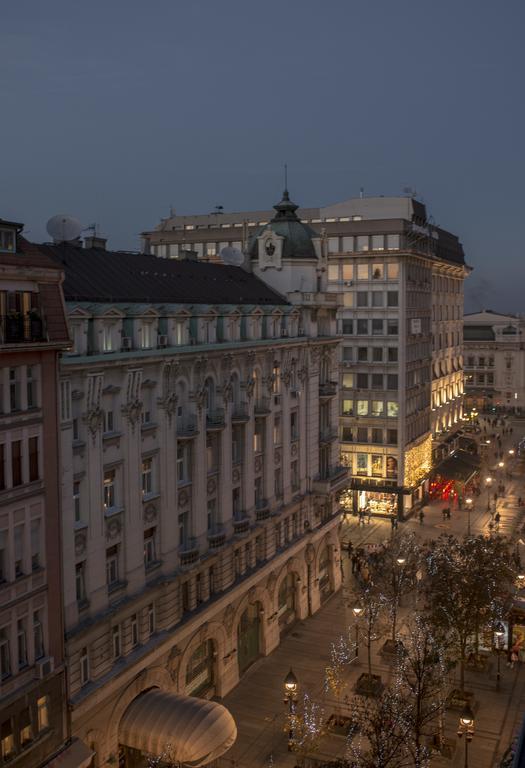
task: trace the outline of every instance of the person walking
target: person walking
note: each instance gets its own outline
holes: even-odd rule
[[[420,510],[419,515],[419,521],[420,525],[422,525],[424,520],[424,514],[423,510]]]

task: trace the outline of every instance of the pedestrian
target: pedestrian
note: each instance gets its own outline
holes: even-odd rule
[[[451,518],[451,510],[449,506],[447,509],[447,519],[450,520]]]
[[[498,524],[499,524],[501,517],[499,512],[496,512],[495,517],[494,515],[494,519],[497,525]]]
[[[367,511],[367,524],[370,524],[371,520],[371,512],[369,508]]]
[[[419,513],[419,519],[420,525],[422,525],[424,520],[424,513],[422,509]]]
[[[347,547],[348,555],[351,556],[353,551],[353,545],[350,539],[347,543]]]
[[[443,520],[446,520],[447,516],[447,509],[445,506],[442,511],[442,514]]]
[[[518,656],[517,652],[513,649],[511,652],[510,663],[510,668],[513,669],[515,664],[518,660]]]
[[[392,515],[391,520],[391,527],[393,531],[395,528],[395,519]]]
[[[354,553],[351,558],[351,573],[354,575],[357,569],[357,565],[358,559],[356,555]]]

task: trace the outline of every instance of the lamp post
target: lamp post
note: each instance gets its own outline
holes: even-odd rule
[[[289,721],[288,744],[288,751],[292,751],[294,739],[293,718],[295,704],[297,697],[298,681],[291,668],[284,680],[284,685],[285,697],[284,701],[287,706],[287,710]]]
[[[467,703],[465,706],[459,719],[458,735],[461,739],[464,735],[465,738],[464,768],[468,768],[468,750],[469,744],[472,740],[474,733],[474,716],[469,704]]]
[[[487,511],[490,512],[490,489],[492,481],[492,477],[488,476],[487,478],[486,476],[485,482],[487,490]]]
[[[496,690],[500,690],[500,677],[501,679],[500,670],[501,641],[503,637],[505,632],[503,624],[500,622],[498,622],[495,627],[494,632],[496,638],[496,642],[495,649],[497,656],[497,667],[496,686]]]
[[[471,535],[471,511],[473,502],[472,498],[468,497],[465,501],[467,508],[467,536],[470,537]]]
[[[356,620],[355,627],[355,658],[357,659],[359,655],[359,630],[357,621],[362,613],[363,612],[363,608],[358,602],[352,607],[352,611]]]
[[[499,461],[498,464],[498,465],[500,472],[501,476],[503,473],[503,469],[505,465],[503,461]]]

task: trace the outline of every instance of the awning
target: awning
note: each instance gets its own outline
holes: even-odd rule
[[[130,704],[122,717],[119,727],[119,743],[158,757],[164,756],[171,762],[187,764],[193,766],[205,765],[225,753],[235,741],[237,734],[236,724],[230,712],[223,705],[200,698],[177,695],[156,688],[143,693]]]
[[[456,480],[462,483],[467,483],[478,471],[479,467],[479,463],[472,460],[476,458],[463,451],[457,451],[439,464],[434,470],[433,474],[438,475],[451,480]]]
[[[68,747],[67,747],[58,755],[46,764],[46,768],[87,768],[90,764],[91,760],[93,756],[93,752],[79,739],[74,739]]]

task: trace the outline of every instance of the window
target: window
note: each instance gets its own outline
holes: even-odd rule
[[[372,350],[372,361],[375,362],[382,362],[383,358],[383,349],[380,347],[373,347]]]
[[[213,530],[216,524],[216,518],[217,512],[216,503],[216,499],[208,499],[207,504],[207,528],[209,532]]]
[[[368,400],[357,400],[357,415],[360,416],[364,416],[368,415]]]
[[[27,744],[32,741],[32,735],[31,712],[29,706],[20,712],[19,717],[19,721],[20,730],[19,732],[20,744],[23,748]]]
[[[19,619],[17,622],[17,643],[18,665],[19,670],[27,666],[28,662],[27,651],[27,644],[26,623],[25,619]]]
[[[104,471],[104,506],[106,510],[110,510],[115,508],[116,504],[115,485],[115,470]]]
[[[352,416],[353,414],[353,400],[349,399],[343,399],[342,404],[342,415],[345,416]]]
[[[372,431],[372,438],[371,442],[375,444],[382,444],[383,440],[383,430],[379,428],[373,428]]]
[[[144,497],[152,493],[153,486],[152,473],[152,465],[153,461],[152,458],[147,458],[142,460],[142,493]]]
[[[0,679],[4,680],[11,675],[11,671],[10,646],[9,641],[9,631],[7,627],[0,628]]]
[[[377,373],[372,373],[371,378],[371,388],[374,389],[382,389],[383,387],[383,374]]]
[[[342,358],[344,362],[351,362],[352,360],[352,347],[348,346],[346,346],[342,348]]]
[[[352,427],[347,427],[343,426],[342,431],[342,436],[341,438],[343,442],[352,442],[353,440],[353,432]]]
[[[153,345],[153,327],[152,323],[144,322],[142,326],[141,345],[142,348],[151,348]]]
[[[390,307],[398,307],[398,292],[396,291],[388,291],[387,294],[387,306]]]
[[[397,402],[392,401],[388,401],[387,404],[387,416],[397,418],[399,410],[399,407]]]
[[[278,500],[283,496],[282,477],[282,472],[280,468],[275,470],[274,477],[274,487],[275,496]]]
[[[371,473],[373,477],[381,477],[383,474],[383,456],[379,454],[372,454],[371,459]]]
[[[357,307],[368,307],[368,292],[366,291],[357,291]]]
[[[15,526],[14,533],[14,545],[15,567],[15,578],[18,578],[24,575],[24,523],[19,525]]]
[[[36,571],[41,565],[41,536],[40,532],[41,528],[41,523],[40,519],[33,519],[31,522],[30,532],[31,544],[31,563],[32,571]]]
[[[73,441],[78,441],[80,438],[79,423],[78,418],[74,418],[72,422],[73,426]]]
[[[369,278],[369,269],[368,264],[361,264],[357,265],[357,279],[360,280],[368,280]]]
[[[274,445],[281,445],[282,439],[281,420],[280,416],[274,416],[273,433],[273,441]]]
[[[89,660],[88,651],[87,647],[83,647],[80,654],[80,683],[82,687],[86,685],[89,681],[90,677]]]
[[[80,497],[80,481],[73,481],[73,497],[74,519],[75,522],[81,522]]]
[[[4,228],[0,228],[0,251],[14,253],[16,249],[16,241],[15,230]]]
[[[26,371],[26,385],[27,407],[28,409],[37,407],[36,388],[36,381],[34,377],[34,368],[31,366],[27,366]]]
[[[295,491],[299,490],[299,474],[298,461],[296,460],[291,462],[291,483],[292,491],[296,492]]]
[[[357,350],[357,360],[360,362],[367,362],[368,360],[368,348],[366,347],[358,347]]]
[[[398,375],[396,374],[388,374],[387,377],[387,389],[390,390],[397,390],[398,388]]]
[[[189,482],[191,478],[191,444],[186,442],[177,444],[177,481],[179,484]]]
[[[328,280],[331,281],[338,281],[339,279],[339,265],[337,264],[329,264],[328,267]]]
[[[104,410],[104,420],[103,429],[104,433],[111,433],[115,431],[114,416],[114,412],[111,410]]]
[[[368,320],[366,319],[358,319],[357,322],[357,334],[360,335],[367,335],[368,333]]]
[[[400,239],[399,234],[388,234],[387,237],[387,249],[392,250],[399,250],[400,244]],[[388,264],[389,267],[393,266],[398,267],[397,263],[395,264]],[[397,279],[397,272],[396,277]]]
[[[387,443],[393,445],[397,445],[398,438],[397,433],[397,429],[388,429],[387,432]]]
[[[42,731],[49,727],[49,715],[48,696],[43,696],[37,699],[37,720],[38,732]]]
[[[5,443],[0,443],[0,491],[3,491],[5,488],[5,483],[6,479],[5,472],[5,455],[6,457],[5,449]]]
[[[86,586],[85,582],[86,562],[82,560],[82,562],[76,564],[75,569],[76,598],[77,602],[82,602],[86,600]]]
[[[34,658],[37,660],[45,656],[44,638],[43,629],[40,612],[36,610],[33,614],[33,629],[34,651]]]
[[[384,235],[372,235],[372,249],[375,250],[384,250]],[[374,267],[379,266],[380,266],[382,271],[382,265],[374,265]]]
[[[156,550],[156,531],[155,527],[153,527],[144,531],[144,563],[146,568],[151,565],[157,561]]]
[[[102,329],[102,352],[110,352],[113,350],[112,329],[112,325],[105,324]]]
[[[290,438],[293,440],[299,440],[299,413],[296,411],[291,411],[290,416]]]
[[[354,273],[353,264],[351,263],[343,263],[343,269],[342,267],[343,277],[343,281],[352,281]],[[346,240],[346,238],[343,239]]]
[[[28,441],[29,459],[29,481],[33,482],[39,479],[39,458],[38,437],[36,436],[34,437],[30,437]]]
[[[387,319],[387,334],[390,335],[398,335],[398,320],[396,319]]]
[[[366,476],[368,472],[368,454],[358,453],[356,457],[357,461],[356,466],[356,475]]]
[[[352,335],[353,333],[353,320],[351,319],[343,319],[342,324],[342,334],[345,335]]]
[[[18,440],[11,443],[11,452],[12,474],[12,488],[23,484],[22,473],[22,464],[21,441]]]
[[[255,504],[258,509],[264,504],[263,489],[263,477],[256,477],[254,482],[255,500]]]
[[[368,235],[360,235],[356,237],[357,241],[357,251],[369,251],[369,239]],[[366,278],[359,278],[359,269],[364,266],[368,272],[368,265],[358,265],[358,279],[368,279],[368,273]]]
[[[21,406],[20,395],[20,383],[19,376],[17,368],[11,368],[9,371],[9,380],[10,402],[10,411],[12,412],[20,410]]]
[[[3,760],[6,761],[13,756],[15,749],[15,745],[12,727],[12,722],[10,719],[2,723],[0,735],[1,745],[1,751]]]
[[[357,432],[357,442],[362,443],[367,443],[368,441],[368,428],[364,427],[358,427]]]
[[[240,488],[233,488],[232,491],[232,515],[235,520],[241,519],[242,515],[241,506],[241,493]]]
[[[384,299],[383,292],[381,291],[373,291],[372,294],[372,307],[382,307],[384,304]]]
[[[357,388],[364,389],[368,388],[368,374],[366,373],[357,373]]]
[[[384,326],[383,319],[372,319],[372,334],[375,335],[383,335],[384,331]]]
[[[343,388],[348,389],[349,389],[353,388],[354,384],[354,374],[344,373],[342,379],[342,384]]]
[[[213,685],[214,679],[214,664],[215,654],[213,640],[209,639],[199,645],[193,652],[188,662],[186,670],[186,691],[187,695],[197,695]]]
[[[398,360],[398,348],[396,347],[389,347],[388,350],[388,362],[397,362]]]
[[[387,263],[387,278],[390,280],[397,280],[399,277],[399,265],[396,261],[396,263]],[[387,247],[389,248],[392,246],[388,245]]]
[[[117,659],[120,658],[122,652],[121,645],[121,630],[120,625],[115,625],[112,629],[112,651],[113,659]]]
[[[264,423],[260,420],[256,420],[255,425],[253,441],[253,447],[255,453],[260,453],[263,451],[264,443]]]
[[[119,580],[119,568],[118,545],[114,545],[106,550],[106,582],[108,587],[114,586]]]
[[[332,237],[328,238],[328,252],[331,253],[338,253],[339,251],[339,238],[337,237]]]
[[[147,620],[148,632],[150,636],[154,634],[156,630],[156,622],[155,607],[153,603],[149,603],[147,607]]]
[[[137,614],[133,614],[130,618],[130,642],[132,648],[136,647],[139,643],[139,635]]]
[[[383,416],[384,410],[384,402],[379,400],[372,400],[371,409],[371,415],[375,417],[379,417]]]

